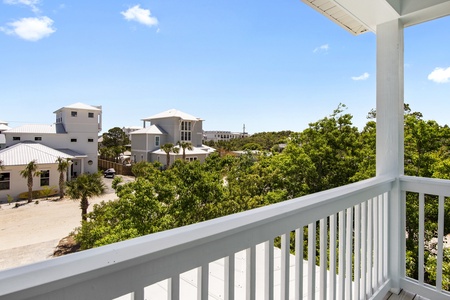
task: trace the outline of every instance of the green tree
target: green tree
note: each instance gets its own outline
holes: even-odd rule
[[[154,174],[155,172],[159,172],[160,166],[161,166],[159,162],[151,163],[144,161],[143,161],[133,164],[133,165],[131,170],[135,177],[145,177],[149,175],[150,174]]]
[[[20,174],[23,178],[27,179],[28,195],[28,203],[32,202],[33,178],[35,176],[40,176],[41,172],[37,171],[38,167],[36,160],[31,160],[21,172],[20,170]]]
[[[360,141],[361,147],[356,154],[357,158],[357,169],[355,174],[351,177],[350,181],[354,182],[363,180],[371,178],[375,176],[376,174],[376,122],[371,120],[367,122],[364,128],[360,134]]]
[[[130,144],[130,140],[126,133],[120,128],[119,127],[115,127],[110,129],[105,133],[101,136],[103,136],[103,140],[102,142],[103,146],[107,147],[124,146]]]
[[[191,150],[193,150],[193,147],[191,143],[189,142],[180,142],[180,140],[177,144],[182,148],[182,160],[185,161],[186,157],[186,149]]]
[[[309,183],[310,192],[316,192],[344,185],[350,183],[358,168],[358,159],[361,148],[360,135],[357,127],[352,126],[352,115],[343,113],[346,108],[342,103],[338,107],[331,115],[309,125],[294,141],[301,145],[305,154],[310,158],[315,167],[317,174],[317,180]]]
[[[103,137],[102,146],[105,147],[100,149],[100,152],[104,155],[108,157],[114,157],[115,161],[117,161],[120,154],[126,150],[126,146],[130,144],[130,140],[128,136],[120,127],[115,127],[110,129],[101,136]]]
[[[166,169],[168,169],[170,165],[170,153],[177,153],[179,152],[179,148],[174,146],[172,143],[167,143],[163,145],[162,145],[161,149],[166,153]]]
[[[102,173],[94,173],[92,174],[82,174],[75,179],[66,183],[66,192],[71,199],[80,200],[81,216],[84,221],[87,219],[87,210],[89,206],[89,198],[103,194],[105,186],[102,180]]]
[[[59,197],[61,200],[64,196],[64,192],[65,184],[64,175],[67,171],[69,167],[70,164],[68,159],[65,159],[61,157],[58,157],[56,161],[58,165],[57,164],[57,169],[59,173]]]

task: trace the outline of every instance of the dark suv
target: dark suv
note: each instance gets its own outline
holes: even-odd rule
[[[104,173],[104,176],[105,178],[108,177],[114,178],[115,174],[115,170],[113,168],[109,168],[111,169],[107,169]]]

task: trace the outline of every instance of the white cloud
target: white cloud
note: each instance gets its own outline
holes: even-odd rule
[[[30,41],[36,41],[41,39],[50,35],[56,31],[56,29],[52,28],[53,20],[45,16],[44,17],[28,18],[23,18],[17,21],[12,22],[7,24],[9,26],[8,28],[0,27],[0,31],[10,35],[15,35],[23,39]]]
[[[157,18],[151,16],[151,11],[147,9],[144,9],[140,8],[140,5],[135,5],[127,10],[122,12],[121,13],[127,21],[135,21],[142,24],[151,27],[151,26],[155,26],[159,23],[158,22]]]
[[[446,69],[438,67],[439,68],[435,68],[428,76],[428,79],[437,83],[445,83],[450,82],[450,67],[446,68]]]
[[[362,75],[354,77],[350,77],[353,78],[351,79],[357,81],[366,80],[368,79],[370,75],[368,75],[370,74],[366,72],[362,74]]]
[[[325,44],[320,46],[316,48],[315,48],[313,52],[315,53],[320,52],[327,52],[329,49],[329,45],[327,44]]]
[[[40,0],[5,0],[3,1],[5,4],[16,5],[23,5],[27,6],[31,8],[33,12],[38,13],[40,12],[40,10],[37,6],[40,2]]]

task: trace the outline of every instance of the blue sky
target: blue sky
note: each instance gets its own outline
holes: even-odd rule
[[[161,0],[132,2],[124,1],[98,1],[0,0],[0,120],[6,121],[13,127],[28,123],[53,124],[55,109],[78,102],[103,106],[103,128],[106,132],[111,127],[142,126],[141,119],[169,109],[174,108],[204,119],[204,130],[241,131],[244,123],[249,133],[286,130],[301,131],[310,123],[330,114],[341,103],[347,104],[348,112],[354,116],[354,124],[361,129],[366,122],[367,111],[375,107],[376,38],[373,32],[354,37],[298,0],[273,1],[263,0],[201,0],[189,1]],[[423,112],[426,119],[435,119],[441,124],[447,124],[450,107],[450,17],[405,29],[405,100],[414,110]]]

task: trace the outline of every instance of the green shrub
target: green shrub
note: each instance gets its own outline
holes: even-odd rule
[[[58,190],[52,187],[43,187],[43,190],[40,190],[32,191],[32,198],[35,199],[41,198],[45,198],[58,195]],[[18,198],[22,200],[28,199],[28,191],[27,191],[19,194]]]

